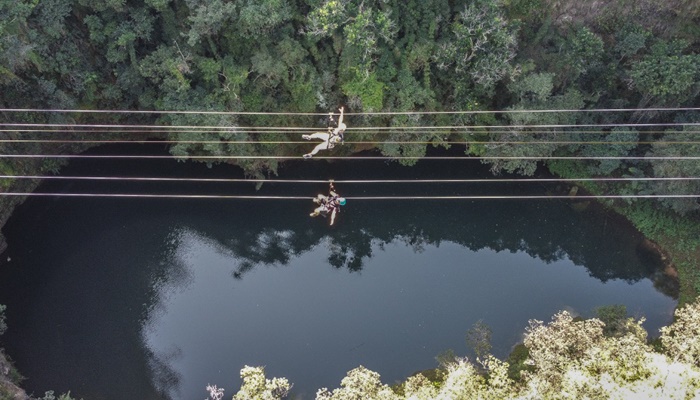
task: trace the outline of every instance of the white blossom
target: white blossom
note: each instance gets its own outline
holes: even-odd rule
[[[648,344],[641,320],[628,319],[620,322],[622,327],[615,335],[605,336],[603,329],[605,324],[597,319],[575,320],[566,310],[555,314],[549,324],[532,320],[526,332],[524,343],[529,353],[528,363],[532,370],[522,372],[520,381],[514,382],[508,375],[509,364],[489,355],[482,359],[477,359],[478,367],[464,357],[448,364],[438,375],[442,378],[437,383],[420,374],[409,377],[404,384],[394,390],[381,382],[379,374],[362,366],[351,370],[336,389],[321,388],[316,395],[316,400],[458,400],[463,399],[498,400],[515,399],[519,400],[610,399],[626,400],[631,399],[700,399],[700,299],[694,303],[676,311],[676,321],[662,330],[661,340],[666,353],[658,353]],[[241,371],[243,385],[233,400],[278,400],[288,395],[291,385],[285,378],[265,379],[264,368],[246,366]],[[212,400],[221,400],[223,389],[207,385]]]
[[[215,385],[208,385],[207,384],[206,389],[209,393],[210,399],[213,400],[220,400],[222,399],[224,394],[224,390],[223,388],[219,388]]]

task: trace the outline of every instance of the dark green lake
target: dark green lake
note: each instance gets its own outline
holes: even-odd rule
[[[49,389],[88,399],[205,399],[207,383],[225,387],[227,398],[240,386],[239,371],[244,365],[265,365],[268,377],[283,376],[295,384],[293,392],[308,399],[321,387],[338,387],[346,372],[360,364],[380,373],[385,384],[404,379],[415,371],[436,367],[435,356],[447,349],[472,357],[465,341],[466,331],[480,319],[493,329],[493,353],[504,358],[521,337],[529,319],[547,320],[562,308],[586,317],[603,305],[624,304],[632,316],[646,316],[645,326],[653,336],[671,320],[675,305],[673,281],[663,275],[659,261],[645,250],[642,237],[622,220],[594,206],[578,207],[570,200],[349,201],[332,228],[321,218],[312,219],[307,215],[314,207],[310,200],[200,200],[76,198],[28,198],[4,228],[9,244],[0,264],[0,304],[6,304],[9,329],[1,341],[26,379],[23,386],[38,395]],[[315,160],[286,163],[279,171],[282,179],[434,179],[491,177],[478,161],[423,161],[410,168],[380,161],[347,161],[331,163]],[[45,182],[38,190],[68,192],[249,194],[311,197],[328,189],[324,184],[267,184],[257,193],[252,184],[53,182]],[[206,177],[243,177],[238,168],[152,160],[78,160],[61,172],[70,175]],[[476,184],[337,184],[338,191],[345,196],[539,194],[565,189],[543,184],[480,183]],[[130,150],[153,154],[159,147]],[[124,153],[123,148],[95,151]]]

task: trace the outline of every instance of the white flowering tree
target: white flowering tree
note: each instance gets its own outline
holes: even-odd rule
[[[565,311],[555,315],[548,326],[539,321],[531,321],[524,343],[530,352],[529,363],[536,369],[532,372],[525,372],[524,386],[518,397],[525,399],[677,399],[690,399],[700,397],[700,370],[692,364],[679,362],[663,354],[655,353],[646,341],[646,333],[641,326],[643,320],[627,319],[623,335],[607,337],[603,334],[604,323],[596,319],[576,321]],[[700,313],[695,313],[694,318],[700,323]]]
[[[286,378],[280,378],[266,379],[263,367],[254,367],[246,366],[241,370],[240,375],[243,380],[242,386],[240,390],[233,398],[235,400],[277,400],[285,398],[288,394],[292,386]]]
[[[548,324],[532,319],[526,333],[524,343],[529,353],[527,362],[532,369],[522,372],[522,378],[517,382],[508,377],[509,364],[489,355],[477,359],[480,369],[465,358],[458,358],[446,365],[440,382],[431,381],[421,373],[410,377],[398,388],[391,388],[381,382],[379,374],[361,366],[349,372],[337,389],[319,389],[316,400],[389,400],[476,399],[491,400],[514,399],[522,400],[559,399],[700,399],[700,299],[677,311],[674,323],[660,331],[664,353],[656,352],[646,341],[647,334],[641,326],[644,320],[629,318],[619,321],[615,334],[605,334],[605,325],[600,319],[576,320],[566,311],[558,312]],[[266,379],[263,367],[246,367],[240,371],[244,382],[240,391],[234,396],[234,400],[278,400],[288,395],[291,385],[284,378]],[[214,386],[208,388],[213,399],[220,400],[224,391]]]
[[[700,366],[700,298],[694,302],[676,310],[675,315],[675,320],[671,325],[661,329],[661,338],[662,344],[668,355],[679,361],[692,364],[696,366]]]
[[[318,389],[316,400],[398,400],[402,398],[394,393],[390,387],[381,383],[379,374],[360,365],[358,368],[351,370],[341,382],[341,387],[330,392],[327,388]]]

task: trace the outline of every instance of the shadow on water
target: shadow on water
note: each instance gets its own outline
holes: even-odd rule
[[[154,321],[167,313],[170,300],[193,285],[198,278],[190,263],[195,255],[182,253],[187,240],[196,237],[226,260],[231,281],[244,282],[257,271],[289,266],[305,256],[319,255],[331,268],[361,275],[373,259],[388,246],[404,247],[417,256],[428,249],[455,245],[473,252],[483,251],[525,253],[547,265],[564,259],[584,268],[599,281],[621,280],[631,283],[650,278],[665,295],[676,298],[677,282],[663,274],[656,256],[640,249],[644,238],[626,223],[593,204],[579,208],[567,200],[541,200],[349,201],[332,228],[322,218],[310,219],[311,201],[242,200],[198,200],[31,198],[20,207],[4,229],[10,245],[0,268],[0,303],[8,305],[9,330],[2,341],[28,379],[25,386],[39,393],[46,389],[67,390],[87,399],[138,398],[142,399],[189,398],[182,379],[208,367],[183,361],[187,355],[176,344],[153,350],[143,337],[161,335]],[[334,162],[312,161],[287,163],[279,172],[284,179],[432,179],[488,177],[487,169],[477,162],[422,161],[410,168],[380,161]],[[257,193],[251,184],[229,184],[46,182],[39,190],[49,192],[130,192],[247,194],[309,196],[326,191],[327,185],[265,184]],[[546,185],[489,183],[467,184],[415,184],[336,184],[338,191],[345,196],[533,194],[560,193],[566,188]],[[148,161],[110,162],[81,160],[64,169],[66,175],[241,177],[236,167],[220,166],[209,169],[199,164]],[[125,148],[115,147],[93,151],[121,154]],[[155,148],[148,146],[132,151],[153,154]],[[228,385],[235,370],[224,371]]]

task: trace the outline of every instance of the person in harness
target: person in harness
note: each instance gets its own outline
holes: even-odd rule
[[[336,213],[340,213],[340,207],[346,205],[346,199],[339,196],[334,187],[332,179],[330,182],[329,195],[318,194],[316,198],[313,199],[313,202],[319,205],[310,215],[311,217],[315,217],[319,215],[326,217],[330,214],[330,225],[334,224]]]
[[[344,133],[347,127],[343,122],[344,107],[339,107],[340,114],[336,127],[329,126],[328,132],[319,132],[308,135],[301,135],[304,140],[319,139],[324,140],[319,144],[309,153],[303,155],[304,158],[310,158],[321,150],[326,150],[334,148],[338,144],[344,142]],[[335,122],[332,113],[329,113],[331,123]]]

